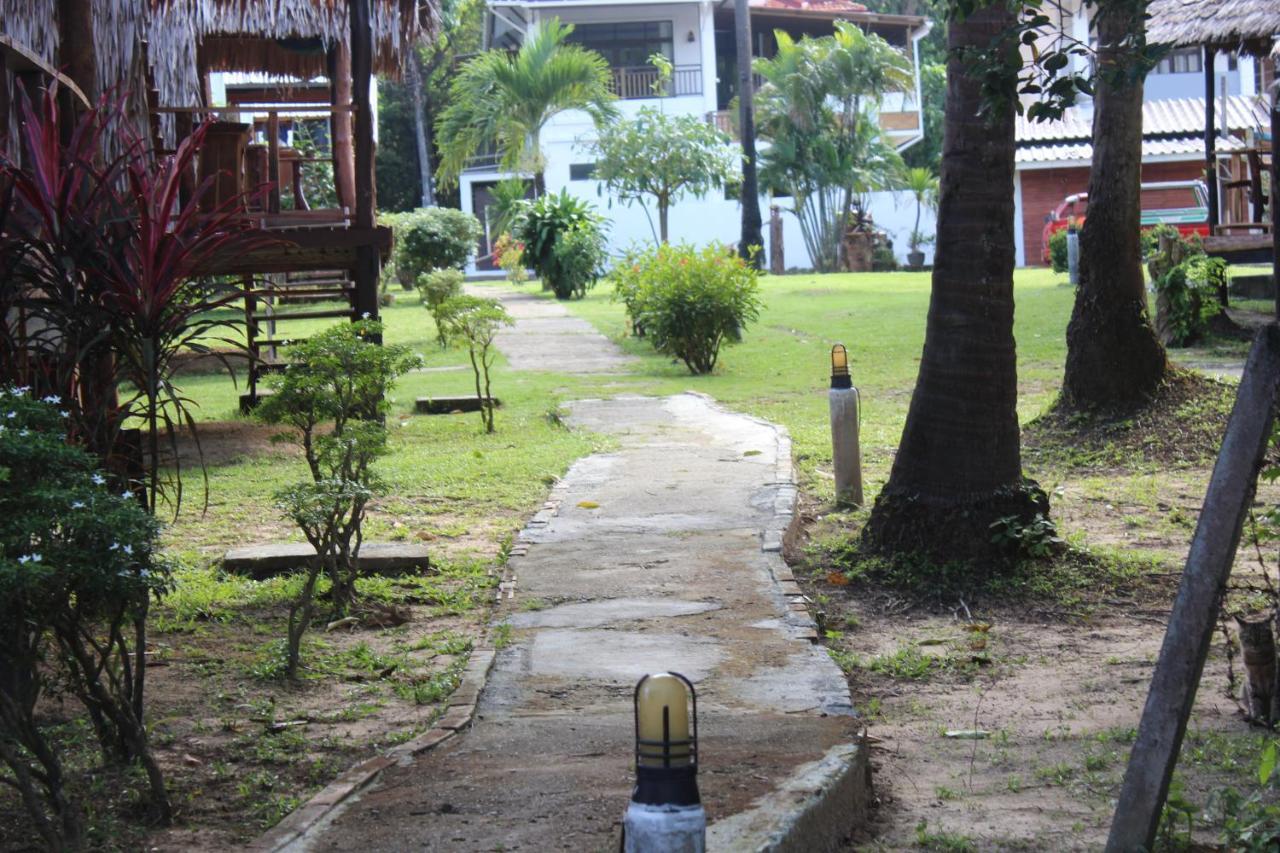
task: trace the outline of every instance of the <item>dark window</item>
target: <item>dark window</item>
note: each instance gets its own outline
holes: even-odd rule
[[[1203,67],[1202,54],[1200,48],[1195,47],[1173,50],[1161,59],[1151,73],[1157,74],[1180,73],[1197,73],[1202,71]]]
[[[582,181],[592,179],[596,165],[595,163],[578,163],[569,165],[570,181]]]
[[[672,21],[655,22],[630,22],[591,24],[577,24],[567,40],[598,52],[605,58],[612,67],[645,67],[651,54],[660,53],[670,60],[674,61]]]

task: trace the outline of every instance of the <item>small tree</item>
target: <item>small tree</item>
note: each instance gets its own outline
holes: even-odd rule
[[[737,177],[738,152],[727,136],[699,116],[689,115],[669,116],[651,107],[643,107],[634,119],[604,126],[596,144],[598,155],[594,176],[625,204],[639,202],[648,216],[645,199],[651,196],[657,207],[659,222],[657,237],[664,243],[669,242],[668,212],[671,205],[686,195],[700,199],[712,190],[723,186]]]
[[[73,696],[85,705],[107,763],[138,762],[146,771],[155,815],[166,822],[171,815],[162,774],[151,753],[141,711],[145,636],[137,629],[145,623],[148,600],[168,587],[169,571],[153,552],[159,526],[130,494],[112,494],[90,455],[67,442],[68,412],[58,410],[59,400],[34,401],[21,390],[0,391],[0,759],[10,774],[0,780],[18,791],[39,835],[52,850],[79,849],[84,841],[81,810],[69,795],[58,751],[37,720],[36,706],[53,691]]]
[[[442,306],[451,298],[462,294],[465,279],[460,271],[452,269],[440,269],[419,276],[417,282],[421,303],[431,313],[437,328],[437,338],[442,348],[448,345],[447,335],[440,312]]]
[[[500,327],[512,325],[513,320],[497,300],[462,295],[449,299],[439,309],[439,321],[449,337],[466,340],[475,378],[475,388],[483,424],[487,433],[494,433],[494,402],[491,394],[490,371],[495,358],[492,346]]]
[[[922,209],[926,207],[932,210],[936,207],[938,192],[938,178],[928,168],[917,167],[906,170],[902,187],[911,193],[916,205],[915,219],[909,239],[909,245],[912,252],[917,252],[921,246],[931,242],[932,238],[922,234],[919,229]]]
[[[381,323],[366,321],[339,324],[288,350],[292,365],[273,381],[274,392],[258,407],[258,415],[267,422],[289,425],[294,431],[277,437],[300,444],[312,479],[277,492],[276,503],[297,524],[316,553],[307,569],[300,592],[289,607],[286,677],[296,678],[302,638],[313,619],[315,589],[322,574],[329,579],[333,617],[342,617],[354,601],[362,527],[368,504],[382,486],[371,465],[387,451],[387,432],[382,420],[388,410],[387,396],[396,378],[421,363],[403,346],[380,345],[370,342],[382,333]]]

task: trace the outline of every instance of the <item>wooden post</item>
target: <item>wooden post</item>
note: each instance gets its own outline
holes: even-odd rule
[[[1120,792],[1106,848],[1109,853],[1128,853],[1151,848],[1212,638],[1222,598],[1256,486],[1256,480],[1271,431],[1280,376],[1280,326],[1272,323],[1259,331],[1251,349],[1187,559]]]
[[[785,273],[783,222],[779,205],[771,205],[770,210],[771,217],[770,222],[770,246],[769,253],[770,273],[776,275],[781,275]]]
[[[356,316],[377,319],[379,312],[378,298],[379,258],[373,239],[375,224],[374,197],[374,131],[370,97],[373,46],[370,22],[369,0],[350,0],[350,47],[352,104],[355,112],[354,191],[355,208],[353,227],[369,234],[369,242],[358,247],[356,253],[354,305]]]
[[[340,206],[350,210],[355,208],[355,166],[352,139],[352,55],[347,45],[338,43],[332,51],[330,57],[331,102],[336,108],[331,117],[331,149],[333,158],[336,189]],[[353,21],[356,12],[354,2],[350,8]]]
[[[268,140],[267,153],[268,157],[267,170],[267,177],[270,184],[268,200],[268,213],[279,213],[281,196],[280,189],[280,176],[279,116],[277,112],[271,110],[268,114],[267,129]]]
[[[1219,191],[1217,175],[1216,148],[1214,65],[1216,53],[1214,46],[1206,44],[1203,49],[1205,105],[1205,140],[1206,183],[1208,198],[1208,224],[1210,236],[1219,223]]]
[[[74,81],[91,103],[96,105],[99,94],[93,23],[94,14],[92,0],[59,0],[58,8],[60,37],[57,65]]]

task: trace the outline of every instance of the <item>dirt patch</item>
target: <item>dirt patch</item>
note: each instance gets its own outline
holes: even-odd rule
[[[833,513],[828,506],[806,506],[808,545],[789,556],[822,624],[825,646],[847,674],[855,705],[869,723],[877,804],[871,825],[848,843],[848,850],[1096,850],[1103,846],[1178,581],[1211,469],[1203,463],[1178,467],[1043,467],[1033,471],[1049,492],[1059,535],[1092,555],[1086,564],[1063,563],[1017,595],[993,595],[988,585],[969,591],[940,577],[936,595],[905,595],[895,587],[829,570],[833,544],[855,537],[863,513]],[[1259,757],[1274,735],[1244,722],[1238,701],[1239,651],[1230,658],[1223,636],[1216,633],[1175,778],[1177,799],[1187,810],[1158,849],[1186,849],[1185,843],[1213,844],[1221,830],[1225,788],[1274,804],[1277,790],[1257,786]],[[1245,537],[1235,571],[1231,609],[1246,612],[1259,606],[1259,554]],[[1275,485],[1261,484],[1258,501],[1267,506],[1280,500]],[[1275,568],[1274,547],[1262,557]]]
[[[1128,411],[1085,413],[1070,412],[1058,404],[1023,428],[1023,459],[1028,467],[1063,466],[1069,468],[1095,468],[1111,466],[1134,466],[1196,465],[1212,459],[1217,453],[1235,395],[1235,385],[1183,370],[1173,370],[1151,401]]]

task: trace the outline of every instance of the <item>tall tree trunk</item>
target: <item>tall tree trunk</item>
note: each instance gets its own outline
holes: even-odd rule
[[[668,215],[670,201],[665,197],[659,197],[658,202],[659,222],[660,240],[663,245],[669,242]]]
[[[1142,268],[1140,242],[1140,200],[1143,78],[1136,68],[1135,53],[1141,46],[1145,0],[1106,0],[1098,5],[1097,18],[1099,72],[1095,84],[1093,144],[1088,213],[1080,236],[1079,285],[1067,334],[1067,354],[1062,401],[1073,409],[1134,405],[1153,393],[1167,372],[1167,359],[1149,318]]]
[[[761,269],[763,262],[762,254],[763,238],[757,172],[754,119],[754,90],[752,68],[752,42],[748,0],[734,0],[741,144],[743,155],[742,171],[743,175],[740,198],[742,207],[741,236],[738,253],[744,258],[753,259],[756,267]]]
[[[940,560],[973,560],[997,557],[1002,549],[992,543],[992,522],[1013,515],[1024,521],[1049,509],[1044,493],[1021,477],[1012,276],[1014,264],[1013,199],[1014,145],[1013,88],[1010,84],[1002,111],[982,112],[981,79],[963,59],[960,51],[984,48],[1014,23],[1014,15],[999,3],[950,24],[944,143],[935,260],[923,355],[905,427],[887,485],[879,496],[863,533],[863,542],[875,551],[924,553]]]
[[[425,108],[421,64],[417,46],[412,46],[407,63],[407,73],[414,118],[414,125],[421,185],[421,207],[434,206],[434,195],[429,130],[425,115]]]

